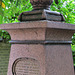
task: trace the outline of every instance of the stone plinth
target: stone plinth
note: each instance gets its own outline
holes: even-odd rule
[[[70,45],[72,42],[71,43],[71,38],[75,31],[75,25],[63,23],[58,22],[46,21],[29,21],[31,22],[26,22],[18,23],[8,24],[0,25],[0,29],[4,29],[4,30],[8,31],[11,36],[11,40],[10,43],[12,43],[11,48],[9,63],[8,70],[8,74],[6,75],[74,75],[74,71],[73,62],[72,53]]]

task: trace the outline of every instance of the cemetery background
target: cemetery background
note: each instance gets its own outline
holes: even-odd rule
[[[18,16],[21,13],[25,11],[29,11],[29,10],[32,10],[32,5],[29,3],[29,0],[2,0],[2,1],[0,1],[1,2],[1,5],[0,5],[0,24],[3,24],[3,23],[14,23],[14,22],[20,22],[17,20],[18,19]],[[58,11],[58,12],[61,12],[64,16],[65,17],[65,21],[67,23],[75,24],[75,10],[74,9],[75,9],[75,3],[74,3],[74,0],[63,0],[61,1],[61,0],[58,0],[57,4],[54,1],[53,4],[51,5],[51,10],[53,10],[53,11]],[[0,30],[0,36],[1,36],[1,38],[3,38],[4,40],[7,40],[7,42],[10,40],[10,37],[9,34],[6,31]],[[8,57],[7,58],[9,58],[9,53],[10,53],[10,45],[8,46],[8,48],[6,48],[8,44],[5,44],[5,43],[3,44],[3,42],[2,41],[0,46],[1,47],[0,51],[2,50],[2,47],[5,48],[4,50],[4,53],[8,53],[7,55],[8,55]],[[75,52],[74,52],[75,51],[75,34],[73,35],[73,37],[72,37],[72,42],[74,43],[72,45],[73,56],[75,56]],[[2,53],[0,54],[1,60],[0,61],[2,61],[2,56],[5,54],[2,55]],[[7,52],[5,52],[6,49],[8,49]],[[74,63],[75,63],[75,57],[74,57]],[[8,62],[8,59],[6,60]],[[14,9],[16,9],[15,11]],[[5,59],[3,59],[4,61]],[[3,45],[1,46],[1,45]],[[5,45],[7,45],[5,46]],[[8,63],[7,64],[8,65]],[[1,69],[1,67],[0,68]],[[1,55],[2,55],[2,56]],[[3,67],[3,66],[2,66]],[[7,67],[7,66],[6,66]],[[1,72],[0,72],[1,73]],[[4,74],[3,75],[4,75]],[[6,74],[5,74],[6,75]]]
[[[1,39],[0,42],[0,75],[7,75],[8,65],[9,59],[10,49],[11,45],[2,41]]]

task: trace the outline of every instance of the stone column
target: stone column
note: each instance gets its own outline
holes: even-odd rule
[[[71,43],[71,38],[75,31],[75,25],[58,22],[48,21],[28,21],[30,22],[25,22],[9,24],[0,25],[0,29],[4,29],[4,30],[8,31],[11,36],[11,40],[10,43],[12,44],[11,46],[10,59],[9,59],[8,74],[6,75],[74,75],[73,59],[72,54],[71,45],[72,41]]]

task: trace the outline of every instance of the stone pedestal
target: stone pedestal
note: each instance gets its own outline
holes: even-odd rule
[[[71,38],[75,31],[75,25],[67,24],[58,22],[46,21],[29,21],[31,22],[27,22],[17,23],[1,25],[0,28],[5,30],[8,31],[11,36],[11,40],[10,43],[12,43],[11,48],[9,63],[8,70],[8,74],[6,75],[74,75],[74,71],[73,62],[72,53],[70,44],[72,43],[71,40]]]

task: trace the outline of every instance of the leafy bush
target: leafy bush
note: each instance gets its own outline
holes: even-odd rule
[[[0,24],[9,23],[20,22],[17,20],[19,15],[23,12],[27,11],[31,11],[32,9],[32,7],[29,0],[4,0],[0,1]],[[4,30],[0,30],[0,34],[1,38],[8,40],[10,39],[10,38],[9,34],[5,31]]]
[[[51,10],[59,12],[64,15],[65,21],[67,23],[75,24],[75,4],[74,0],[58,0],[58,4],[55,3],[55,0],[51,6]]]
[[[29,1],[30,0],[2,0],[2,1],[5,5],[5,6],[4,8],[2,4],[0,7],[0,15],[1,21],[0,19],[0,24],[7,23],[20,22],[16,19],[19,17],[17,16],[21,14],[19,13],[23,13],[21,12],[32,10],[32,7]]]

